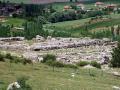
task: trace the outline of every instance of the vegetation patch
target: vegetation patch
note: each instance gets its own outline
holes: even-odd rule
[[[90,63],[86,61],[81,61],[77,63],[77,65],[82,67],[88,65]]]
[[[120,65],[120,58],[119,60],[120,56],[120,44],[119,42],[117,47],[113,49],[112,57],[111,64],[112,67],[118,67],[119,69]]]
[[[97,61],[91,61],[90,65],[92,65],[94,67],[101,69],[101,64],[96,62]]]

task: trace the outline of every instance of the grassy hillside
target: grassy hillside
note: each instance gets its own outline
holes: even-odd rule
[[[3,23],[16,26],[22,26],[22,24],[26,21],[24,19],[14,18],[8,18],[7,17],[6,22]]]
[[[119,78],[115,78],[115,77],[109,74],[104,73],[102,76],[102,71],[100,70],[94,69],[96,70],[91,70],[92,76],[89,75],[89,70],[81,69],[78,70],[77,73],[73,79],[70,74],[76,72],[72,69],[68,68],[55,68],[55,72],[53,72],[51,67],[46,66],[42,64],[35,64],[34,66],[30,65],[22,66],[24,65],[18,64],[12,64],[11,67],[9,63],[4,63],[0,62],[0,88],[5,87],[10,83],[15,81],[17,77],[24,76],[30,77],[27,83],[32,86],[33,90],[112,90],[112,87],[113,85],[120,86],[120,82]]]
[[[77,27],[83,26],[84,24],[90,20],[90,18],[87,18],[87,19],[73,20],[73,21],[58,22],[59,23],[47,24],[46,26],[48,27],[50,27],[50,26],[54,26],[55,28],[63,30],[62,29],[69,30],[70,28],[74,26],[75,27],[76,26]],[[110,16],[104,16],[104,17],[111,17],[112,19],[117,19],[119,22],[120,20],[118,18],[120,18],[120,14],[111,14]],[[115,21],[113,20],[114,22],[110,22],[114,24]],[[103,24],[105,26],[105,24]],[[107,23],[106,23],[107,24]],[[115,23],[116,24],[116,23]]]
[[[68,32],[72,34],[72,36],[76,37],[80,37],[80,35],[82,32],[85,33],[87,33],[83,31],[85,31],[85,27],[86,23],[87,22],[91,19],[89,18],[85,19],[84,19],[69,21],[61,22],[57,23],[49,24],[46,25],[46,28],[50,28],[57,31],[63,31]],[[89,31],[93,29],[102,28],[103,27],[107,27],[120,24],[120,14],[110,14],[112,15],[104,16],[105,17],[111,17],[112,19],[105,21],[93,23],[88,25],[87,28]]]

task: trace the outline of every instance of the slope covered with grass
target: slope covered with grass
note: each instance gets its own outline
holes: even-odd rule
[[[32,86],[33,90],[112,90],[112,87],[113,85],[120,86],[120,78],[117,78],[109,74],[103,73],[102,75],[102,71],[97,69],[93,70],[91,70],[91,77],[89,74],[89,70],[84,69],[80,69],[76,71],[78,72],[76,73],[74,78],[71,77],[71,73],[75,73],[75,71],[74,69],[66,68],[55,68],[55,70],[53,73],[52,69],[53,68],[42,64],[28,65],[25,66],[20,64],[11,64],[3,62],[4,63],[0,62],[0,88],[6,87],[9,83],[16,81],[16,78],[23,76],[28,77],[29,79],[27,83],[31,86]]]

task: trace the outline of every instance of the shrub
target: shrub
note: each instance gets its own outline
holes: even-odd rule
[[[77,18],[77,14],[76,16],[75,10],[68,10],[66,11],[56,12],[52,14],[49,18],[49,21],[53,23],[59,22],[72,20],[76,20]]]
[[[95,61],[91,61],[91,63],[90,63],[93,67],[100,68],[101,68],[101,67],[100,63],[98,63]]]
[[[25,65],[28,64],[33,64],[32,60],[26,59],[27,58],[22,58],[21,61],[21,63]]]
[[[57,61],[48,60],[47,62],[46,60],[46,64],[50,66],[59,67],[64,67],[66,65],[64,63]]]
[[[13,56],[9,53],[8,52],[5,56],[5,58],[9,59],[13,59]]]
[[[4,62],[4,60],[5,62],[4,55],[0,53],[0,61]]]
[[[23,76],[19,78],[18,77],[17,82],[20,84],[21,88],[20,90],[32,90],[31,86],[27,84],[26,83],[27,79],[28,81],[28,77]]]
[[[48,54],[44,56],[43,59],[42,63],[44,63],[50,60],[51,61],[56,61],[56,56],[51,54]]]
[[[15,56],[11,56],[7,55],[10,57],[6,59],[9,59],[10,63],[22,63],[22,58]]]
[[[76,69],[78,68],[76,65],[72,64],[66,64],[65,67]]]
[[[24,65],[28,63],[28,64],[32,64],[32,61],[24,58],[23,57],[13,56],[9,53],[8,52],[5,56],[6,59],[9,59],[9,62],[12,63],[20,63],[24,64]]]
[[[113,49],[112,58],[111,62],[110,63],[112,67],[120,67],[120,44],[119,42],[117,47]]]
[[[66,65],[64,63],[57,61],[55,61],[54,64],[55,67],[64,67]]]
[[[85,66],[89,64],[89,62],[85,61],[81,61],[76,64],[79,66]]]

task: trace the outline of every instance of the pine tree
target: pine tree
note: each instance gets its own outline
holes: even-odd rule
[[[120,67],[120,42],[119,42],[117,47],[113,49],[112,57],[111,64],[112,67]]]
[[[29,22],[27,22],[24,24],[25,32],[25,36],[27,39],[31,39],[35,37],[37,35],[39,35],[44,36],[44,32],[45,33],[43,29],[43,20],[42,22],[41,17],[38,17],[37,20]]]

